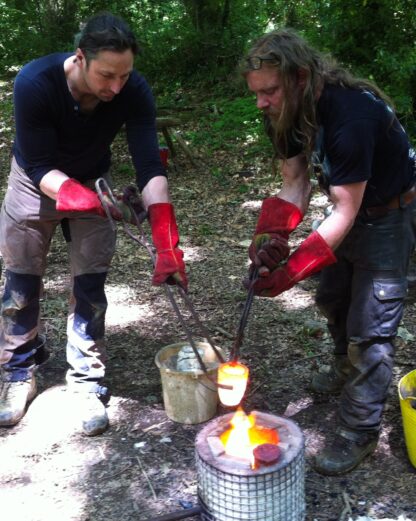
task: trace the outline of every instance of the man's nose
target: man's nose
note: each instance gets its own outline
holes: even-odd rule
[[[111,91],[115,94],[118,94],[121,90],[123,86],[123,80],[119,79],[112,81],[112,82],[110,86]]]
[[[267,96],[266,96],[259,94],[258,93],[256,102],[257,108],[262,109],[267,108],[269,105],[270,104],[268,100]]]

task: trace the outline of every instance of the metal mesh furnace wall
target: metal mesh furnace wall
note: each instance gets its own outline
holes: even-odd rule
[[[284,419],[279,419],[283,426],[279,432],[284,439],[285,455],[279,463],[270,468],[264,467],[256,471],[249,470],[245,472],[238,468],[235,472],[224,469],[224,465],[216,465],[215,458],[205,458],[198,450],[198,443],[196,454],[196,464],[198,479],[198,494],[202,512],[201,518],[205,521],[303,521],[305,517],[304,474],[304,450],[303,437],[300,432],[301,439],[294,439],[294,435],[299,435],[299,429],[291,421]]]

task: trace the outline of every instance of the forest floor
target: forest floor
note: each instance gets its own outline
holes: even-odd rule
[[[39,392],[21,423],[15,427],[0,429],[0,501],[2,517],[22,521],[143,521],[197,505],[197,486],[194,456],[196,435],[204,425],[186,425],[169,420],[164,409],[160,376],[154,357],[162,347],[187,339],[162,288],[151,287],[151,262],[145,249],[130,239],[120,227],[117,251],[107,282],[108,307],[106,330],[108,361],[106,383],[113,393],[108,408],[111,428],[100,436],[89,438],[79,434],[75,413],[65,392],[65,334],[69,276],[66,247],[58,229],[51,247],[43,297],[41,324],[51,355],[50,360],[36,373]],[[341,477],[325,477],[312,470],[311,461],[332,429],[337,408],[337,398],[314,395],[308,387],[314,373],[328,363],[332,347],[323,320],[312,301],[317,280],[310,278],[276,299],[254,299],[241,350],[242,361],[250,367],[250,383],[243,405],[245,412],[256,410],[290,418],[301,428],[305,437],[305,455],[306,521],[352,521],[377,520],[416,521],[416,471],[407,458],[397,387],[400,377],[415,368],[414,350],[416,297],[409,293],[401,327],[393,380],[383,421],[382,434],[376,451],[355,470]],[[279,181],[270,178],[270,162],[259,160],[245,164],[243,151],[232,156],[225,150],[214,154],[194,149],[199,156],[200,169],[180,153],[175,163],[170,163],[169,176],[190,282],[189,295],[200,317],[216,344],[227,351],[231,348],[246,296],[241,281],[247,271],[247,248],[262,198],[277,190]],[[292,245],[296,244],[310,232],[312,221],[321,217],[328,201],[316,191],[308,216],[292,235]],[[10,144],[4,140],[0,149],[3,191],[8,171]],[[115,156],[118,165],[128,161],[124,146],[117,144]],[[120,188],[132,180],[122,175],[115,177],[115,186]],[[226,163],[228,175],[221,174]],[[229,412],[219,408],[218,415]]]

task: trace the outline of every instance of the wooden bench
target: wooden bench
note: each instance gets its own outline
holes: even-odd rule
[[[175,129],[181,127],[182,122],[177,118],[166,116],[156,117],[157,131],[162,133],[167,146],[169,149],[172,160],[174,161],[177,155],[174,143],[174,140],[181,150],[183,151],[194,167],[201,168],[202,166],[182,137],[178,133]]]

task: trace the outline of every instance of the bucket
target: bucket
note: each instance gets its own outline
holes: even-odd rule
[[[164,168],[167,168],[168,165],[169,151],[168,147],[159,147],[159,152],[161,161]]]
[[[408,454],[410,461],[415,468],[416,466],[416,370],[414,370],[401,378],[399,382],[398,388],[403,425],[404,435]]]
[[[186,341],[166,346],[159,351],[155,358],[155,362],[160,371],[164,405],[167,416],[175,422],[186,424],[198,424],[209,420],[215,415],[218,403],[218,392],[215,384],[217,377],[217,369],[220,363],[214,351],[208,343],[202,342],[195,342],[196,347],[201,354],[201,357],[207,368],[207,374],[198,365],[191,368],[177,369],[178,353],[187,345]],[[222,355],[225,356],[221,349],[217,348]]]

